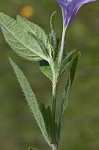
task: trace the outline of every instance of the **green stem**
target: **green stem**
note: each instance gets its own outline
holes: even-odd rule
[[[53,62],[52,57],[49,61],[49,63],[51,67],[53,76],[52,85],[52,113],[53,121],[55,121],[55,117],[56,107],[56,96],[57,82],[57,73],[55,67],[54,60]]]
[[[53,83],[52,88],[52,112],[53,122],[55,122],[55,118],[56,106],[56,86],[57,86],[55,81],[53,81],[52,85]]]
[[[53,83],[52,87],[53,85],[52,92],[52,101],[53,99],[52,106],[52,111],[53,121],[55,121],[55,117],[56,105],[56,94],[57,80],[56,82],[59,72],[59,69],[58,72],[55,72],[54,64],[52,68],[53,76],[53,80],[52,85]],[[65,34],[66,29],[63,27],[62,36],[61,44],[59,56],[58,61],[58,66],[60,70],[60,67],[63,55],[64,44]],[[55,76],[56,74],[57,76],[57,77]]]
[[[56,114],[56,98],[57,84],[57,74],[55,66],[55,64],[52,58],[51,58],[49,62],[49,63],[51,67],[53,76],[52,85],[52,124],[53,128],[52,135],[52,144],[56,144],[55,145],[57,144],[56,137],[56,128],[55,124],[56,118],[55,120],[56,116],[55,118]]]
[[[54,145],[52,146],[52,150],[58,150],[58,147]]]
[[[56,93],[57,85],[55,73],[53,77],[52,88],[52,124],[53,128],[52,137],[52,142],[53,144],[57,144],[56,137],[56,129],[55,125],[56,119]],[[54,150],[54,149],[53,148],[53,150]]]
[[[60,67],[63,55],[64,46],[64,42],[66,29],[63,25],[62,37],[60,50],[59,54],[58,63],[59,69]]]

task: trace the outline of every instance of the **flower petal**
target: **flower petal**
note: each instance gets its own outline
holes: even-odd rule
[[[60,6],[62,10],[63,22],[64,27],[67,28],[70,23],[73,19],[76,14],[81,6],[87,3],[95,1],[96,0],[56,0],[56,1]]]

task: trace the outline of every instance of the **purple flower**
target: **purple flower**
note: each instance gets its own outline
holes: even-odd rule
[[[65,30],[67,28],[70,23],[73,19],[76,14],[81,6],[89,2],[92,2],[96,0],[56,0],[56,1],[60,6],[62,10],[63,19],[63,23]]]

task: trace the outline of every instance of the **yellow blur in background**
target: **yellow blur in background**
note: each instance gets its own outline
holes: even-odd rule
[[[22,7],[19,11],[19,14],[24,17],[28,18],[34,15],[34,8],[30,6],[26,6]]]

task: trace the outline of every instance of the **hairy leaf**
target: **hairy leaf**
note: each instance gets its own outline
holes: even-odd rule
[[[38,43],[32,36],[29,32],[29,31],[25,29],[25,27],[20,24],[20,23],[6,15],[5,15],[2,13],[0,13],[0,25],[4,35],[6,41],[11,47],[15,52],[24,58],[29,59],[27,60],[37,61],[43,59],[47,59],[42,50],[39,44]]]
[[[57,43],[56,34],[53,27],[54,25],[55,12],[51,15],[50,22],[51,33],[49,34],[50,42],[53,48],[53,55],[54,55]]]
[[[27,31],[31,33],[32,36],[33,34],[33,36],[41,47],[44,53],[47,54],[48,52],[49,47],[51,47],[50,42],[49,44],[48,36],[42,28],[35,24],[22,17],[18,15],[17,17],[17,21],[23,26],[24,26],[24,27]]]
[[[59,49],[59,40],[57,38],[56,33],[54,29],[56,17],[55,13],[56,15],[56,12],[55,12],[51,15],[50,20],[50,25],[51,31],[49,35],[49,39],[52,47],[52,56],[54,60],[57,58]]]
[[[37,41],[43,52],[47,57],[49,57],[49,53],[47,48],[42,41],[33,34],[30,33],[35,40]]]
[[[49,105],[47,109],[46,109],[44,104],[41,104],[40,107],[41,112],[43,116],[46,127],[47,132],[51,143],[52,143],[52,115]]]
[[[39,63],[40,68],[43,74],[47,77],[52,81],[52,72],[51,68],[48,63],[47,61],[41,60]]]
[[[48,136],[45,125],[43,117],[40,110],[39,111],[39,107],[35,96],[25,76],[23,73],[15,63],[10,59],[11,64],[14,70],[18,80],[25,95],[27,101],[31,109],[32,113],[33,113],[38,125],[39,126],[42,133],[45,138],[46,142],[51,146]]]
[[[60,78],[62,76],[65,71],[67,71],[67,70],[69,66],[72,62],[73,57],[76,51],[75,50],[71,52],[70,52],[66,55],[64,57],[62,61],[62,63],[60,69]]]
[[[45,46],[46,46],[48,39],[47,35],[43,29],[37,25],[20,16],[18,14],[17,19],[17,21],[23,26],[24,26],[25,29],[31,33],[32,33],[39,39],[43,42]]]
[[[51,143],[55,144],[56,143],[57,143],[58,136],[58,132],[57,123],[55,122],[53,122],[51,109],[50,109],[49,105],[46,109],[44,104],[43,103],[40,107],[41,112],[43,116],[45,123],[47,132]]]
[[[77,66],[79,58],[81,54],[80,51],[75,57],[73,60],[70,70],[69,78],[68,78],[65,89],[63,95],[60,109],[58,120],[58,127],[59,133],[59,137],[58,141],[60,139],[60,135],[61,125],[62,117],[63,113],[66,108],[68,101],[68,96],[71,86],[73,82],[75,73]]]

